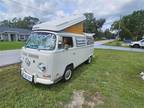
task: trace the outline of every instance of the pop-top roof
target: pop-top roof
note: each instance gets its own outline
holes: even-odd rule
[[[43,30],[56,31],[60,31],[65,29],[76,24],[81,22],[85,20],[85,17],[83,15],[79,16],[81,15],[77,15],[73,16],[65,17],[54,20],[47,22],[36,25],[33,27],[33,30]]]

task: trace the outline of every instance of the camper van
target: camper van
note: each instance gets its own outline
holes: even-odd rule
[[[39,83],[43,84],[48,85],[54,84],[62,79],[65,81],[67,81],[71,79],[73,71],[76,67],[85,62],[87,63],[91,63],[92,62],[93,50],[93,36],[90,34],[86,34],[67,32],[64,31],[64,28],[60,28],[63,30],[60,30],[56,31],[56,29],[50,30],[47,25],[44,29],[39,29],[44,26],[46,24],[42,25],[34,26],[38,29],[33,28],[33,31],[30,36],[26,44],[22,49],[21,60],[22,60],[21,69],[21,76],[25,79],[31,82],[35,83]]]

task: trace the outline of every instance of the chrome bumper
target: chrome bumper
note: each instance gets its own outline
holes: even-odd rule
[[[54,84],[54,81],[48,80],[49,79],[38,78],[37,75],[31,75],[32,77],[32,81],[28,81],[34,83],[38,83],[46,85],[49,85]],[[23,75],[25,73],[29,74],[26,72],[25,71],[22,67],[21,69],[21,72],[20,73],[22,77],[26,80],[28,80],[24,78]]]

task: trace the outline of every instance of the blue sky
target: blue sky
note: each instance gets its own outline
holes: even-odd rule
[[[4,5],[0,2],[0,10],[1,12],[5,12],[6,10],[6,6]]]
[[[120,15],[126,15],[132,13],[132,12],[137,10],[144,9],[144,0],[0,0],[0,20],[9,19],[16,17],[32,16],[37,17],[42,21],[46,21],[55,18],[60,17],[73,15],[78,14],[82,14],[86,12],[92,12],[96,15],[95,16],[97,19],[102,18],[106,18],[107,20],[106,24],[105,24],[104,28],[110,27],[110,25],[113,21],[118,20]]]

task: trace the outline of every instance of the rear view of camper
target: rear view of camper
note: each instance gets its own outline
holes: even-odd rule
[[[82,16],[73,16],[71,17],[62,18],[52,21],[51,21],[36,25],[33,28],[33,32],[32,32],[30,37],[27,42],[27,44],[23,47],[22,52],[21,59],[22,57],[22,63],[21,74],[23,78],[31,82],[35,83],[39,83],[48,85],[53,84],[57,82],[62,79],[62,80],[67,81],[71,79],[73,72],[74,69],[81,64],[85,62],[87,63],[91,63],[92,62],[93,50],[93,34],[88,34],[83,32],[84,28],[83,23],[86,17]]]

